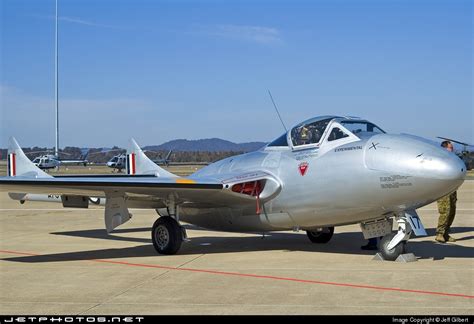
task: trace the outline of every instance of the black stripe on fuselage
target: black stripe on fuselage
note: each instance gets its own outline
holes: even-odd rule
[[[0,179],[0,185],[24,185],[37,187],[40,186],[49,186],[53,187],[58,186],[67,186],[69,189],[71,186],[78,187],[94,187],[98,186],[103,187],[114,187],[149,188],[164,188],[187,189],[223,189],[223,185],[221,184],[186,183],[157,183],[123,182],[106,182],[84,181],[75,181],[53,180],[6,180]],[[96,188],[96,190],[101,190],[100,188]]]
[[[99,175],[101,174],[91,175],[87,175],[83,174],[85,175],[57,175],[53,177],[56,178],[157,178],[154,174],[152,175],[148,175],[144,174],[136,175],[120,174],[122,175],[116,174],[107,174]]]
[[[127,154],[126,157],[126,172],[129,176],[130,174],[130,170],[131,172],[130,165],[130,154]]]
[[[11,171],[11,161],[10,163],[11,158],[11,154],[8,154],[7,157],[7,176],[10,177],[12,176]]]

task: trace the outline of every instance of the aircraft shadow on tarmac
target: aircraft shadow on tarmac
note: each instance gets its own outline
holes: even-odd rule
[[[358,254],[375,254],[376,251],[361,251],[360,246],[366,243],[360,232],[335,233],[331,241],[326,244],[315,244],[310,242],[304,233],[285,233],[273,232],[268,234],[263,239],[261,235],[242,237],[218,237],[204,236],[192,238],[190,242],[183,244],[179,255],[209,254],[264,251],[275,251],[280,250],[284,253],[300,251],[306,252],[325,253]],[[149,228],[119,229],[109,236],[103,229],[80,231],[50,233],[54,235],[62,235],[86,238],[126,241],[134,243],[146,243],[141,245],[131,247],[94,250],[33,256],[12,257],[1,259],[6,261],[34,263],[108,259],[120,259],[140,257],[168,257],[157,253],[151,243],[151,239],[118,236],[121,234],[126,234],[136,232],[148,232]],[[428,235],[423,241],[411,241],[407,246],[407,251],[415,254],[418,258],[440,260],[446,257],[463,258],[471,258],[474,254],[474,248],[461,246],[456,244],[440,244],[434,241],[435,229],[427,229]],[[473,236],[462,236],[462,233],[474,231],[474,227],[455,227],[452,231],[460,241],[473,239]],[[189,229],[195,228],[192,226],[185,226]]]

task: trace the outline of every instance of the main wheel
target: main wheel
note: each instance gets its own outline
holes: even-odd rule
[[[393,238],[396,234],[397,233],[392,233],[384,236],[383,237],[380,242],[379,247],[380,252],[384,260],[395,261],[398,257],[400,255],[405,253],[406,247],[406,241],[403,241],[393,248],[389,250],[387,247]]]
[[[326,243],[330,241],[333,235],[334,231],[334,227],[325,227],[320,230],[314,231],[306,231],[307,233],[308,238],[314,243]]]
[[[160,217],[154,222],[152,229],[152,240],[154,247],[159,254],[172,255],[177,253],[181,246],[182,242],[182,233],[181,229],[179,225],[173,218],[169,217]]]

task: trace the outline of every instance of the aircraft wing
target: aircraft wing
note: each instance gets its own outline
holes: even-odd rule
[[[105,210],[106,227],[109,232],[130,219],[128,207],[145,208],[160,208],[165,207],[172,208],[184,204],[191,205],[196,208],[201,208],[245,206],[256,205],[256,213],[259,213],[260,205],[276,196],[281,191],[281,183],[276,177],[265,171],[225,174],[218,174],[215,178],[201,177],[187,178],[179,177],[160,168],[140,154],[141,150],[133,149],[130,155],[131,175],[122,177],[108,176],[75,176],[53,177],[38,169],[24,154],[16,140],[12,138],[10,144],[8,159],[8,177],[0,177],[0,191],[12,193],[18,193],[14,197],[25,193],[32,194],[56,195],[60,197],[64,207],[72,207],[87,208],[90,200],[106,197]]]
[[[102,196],[106,198],[105,209],[105,227],[109,233],[118,226],[128,221],[132,217],[127,208],[175,208],[180,205],[198,208],[255,206],[256,214],[260,213],[260,205],[274,197],[282,190],[279,182],[269,174],[262,172],[256,172],[253,176],[243,175],[233,176],[224,181],[198,179],[151,177],[128,177],[115,179],[110,177],[102,178],[97,177],[69,178],[38,178],[6,177],[0,178],[0,191],[37,193],[60,196],[64,207],[87,208],[91,199],[99,200]]]
[[[202,179],[150,177],[133,176],[127,177],[71,177],[49,178],[5,177],[0,177],[0,191],[7,192],[19,192],[38,193],[56,195],[63,195],[95,197],[104,197],[118,193],[127,197],[142,198],[153,198],[157,200],[166,200],[173,196],[177,203],[193,203],[197,205],[218,206],[230,206],[246,204],[254,204],[257,197],[264,201],[272,198],[280,188],[278,181],[269,174],[264,172],[256,172],[242,175],[236,174],[219,177],[223,180],[206,178]]]

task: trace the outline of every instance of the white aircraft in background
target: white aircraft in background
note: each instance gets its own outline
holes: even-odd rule
[[[34,158],[32,162],[40,169],[45,170],[56,168],[66,165],[80,165],[87,166],[88,162],[87,158],[89,150],[87,150],[86,153],[82,154],[79,159],[60,159],[56,156],[52,154],[48,154],[44,155]]]
[[[121,173],[122,170],[126,169],[127,159],[127,154],[124,153],[116,155],[109,160],[106,164],[108,167],[114,169],[112,170],[117,170],[118,173]],[[161,159],[154,160],[152,161],[158,165],[162,165],[169,166],[170,162],[170,157],[172,153],[171,149],[166,156],[165,158]]]
[[[126,167],[127,154],[124,153],[116,155],[109,160],[106,164],[108,167],[113,169],[113,171],[118,170],[116,171],[120,173],[123,169],[127,168]]]

